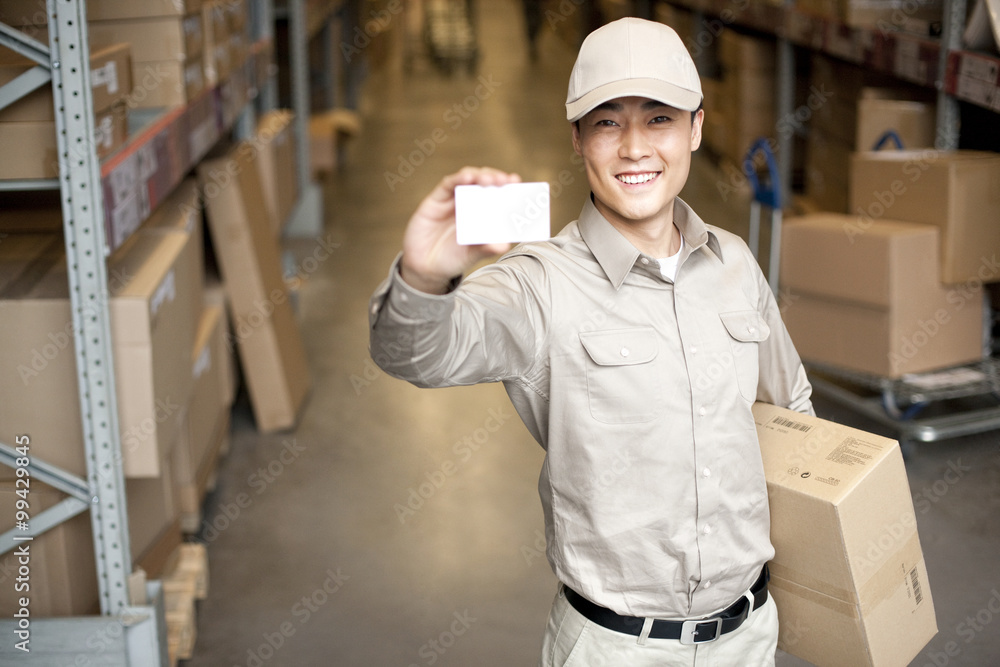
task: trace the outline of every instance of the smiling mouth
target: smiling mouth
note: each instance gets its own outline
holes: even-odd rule
[[[661,172],[646,172],[644,173],[630,173],[620,174],[616,176],[617,180],[623,183],[631,185],[641,185],[652,181],[659,176]]]

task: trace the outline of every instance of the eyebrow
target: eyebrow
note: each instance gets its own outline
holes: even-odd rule
[[[621,103],[612,101],[608,101],[597,106],[594,110],[601,110],[615,112],[620,112],[624,110],[624,105]],[[668,105],[659,101],[650,99],[642,105],[642,110],[651,110],[659,108],[673,108]]]

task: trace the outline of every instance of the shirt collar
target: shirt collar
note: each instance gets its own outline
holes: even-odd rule
[[[589,196],[579,217],[578,226],[583,239],[615,288],[619,289],[641,254],[598,210]],[[707,245],[718,257],[720,261],[724,261],[721,246],[717,237],[691,208],[677,196],[674,201],[674,222],[684,238],[684,242],[690,250],[681,259]]]

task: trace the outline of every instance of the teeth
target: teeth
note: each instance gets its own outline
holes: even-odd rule
[[[638,184],[645,183],[656,177],[657,173],[648,173],[644,174],[632,174],[620,175],[616,178],[621,181],[628,184]]]

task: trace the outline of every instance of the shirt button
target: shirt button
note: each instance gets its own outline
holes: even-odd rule
[[[707,467],[703,469],[703,473],[702,473],[705,478],[707,478],[711,476],[711,472],[709,468],[708,469]]]
[[[713,583],[709,580],[703,583],[704,588],[710,588],[712,584]]]
[[[640,259],[640,262],[644,265],[648,265],[649,263],[649,259],[644,257]]]
[[[747,331],[748,329],[748,333],[753,334],[754,332],[754,327],[750,326],[748,326]]]
[[[705,416],[707,412],[705,408],[704,407],[700,407],[698,412],[700,416]]]
[[[379,306],[378,304],[374,304],[372,307],[372,314],[377,314],[379,310]]]
[[[703,528],[703,533],[707,535],[711,534],[712,530],[711,526],[706,524]]]
[[[691,349],[691,353],[693,354],[697,354],[698,350],[699,349],[695,346],[692,346]]]
[[[624,357],[628,357],[630,353],[629,349],[625,347],[623,347],[620,352],[621,356]]]

